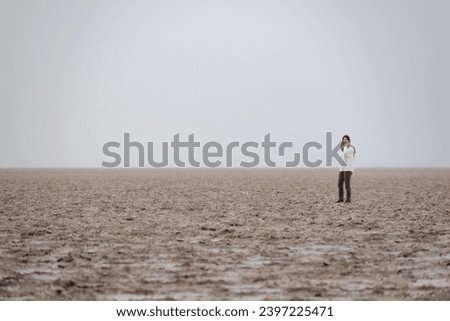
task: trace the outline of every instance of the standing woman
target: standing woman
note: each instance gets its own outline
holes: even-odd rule
[[[356,149],[350,143],[350,138],[348,135],[344,135],[341,144],[341,148],[339,154],[343,161],[345,165],[341,165],[340,167],[338,183],[339,199],[336,203],[344,202],[344,185],[345,183],[346,194],[346,198],[345,203],[351,203],[351,188],[350,183],[353,172],[354,172],[353,161],[354,155],[355,157]]]

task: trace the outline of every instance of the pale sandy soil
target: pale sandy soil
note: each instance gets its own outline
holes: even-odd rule
[[[314,170],[0,170],[0,300],[321,300],[450,300],[450,169],[358,169],[352,178],[353,204],[337,204],[337,169]]]

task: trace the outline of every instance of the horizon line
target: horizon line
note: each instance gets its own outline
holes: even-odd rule
[[[338,170],[340,167],[254,167],[250,168],[236,167],[191,167],[193,166],[185,167],[178,167],[178,166],[158,168],[149,166],[150,167],[117,167],[113,168],[97,167],[0,167],[0,171],[3,170],[53,170],[51,169],[60,170],[134,170],[235,170],[239,169],[240,170]],[[355,170],[362,169],[450,169],[450,166],[363,166],[359,167],[355,167]]]

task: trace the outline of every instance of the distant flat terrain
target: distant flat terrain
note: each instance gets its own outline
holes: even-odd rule
[[[104,170],[47,170],[0,170],[0,300],[336,300],[450,300],[450,169],[357,169],[352,178],[353,204],[336,204],[338,169],[266,170],[196,170]]]

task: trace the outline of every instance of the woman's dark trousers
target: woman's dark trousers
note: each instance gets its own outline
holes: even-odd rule
[[[345,183],[345,187],[347,195],[346,201],[351,201],[351,188],[350,183],[351,177],[353,173],[350,171],[340,171],[339,174],[338,184],[339,196],[339,200],[344,200],[344,185]]]

